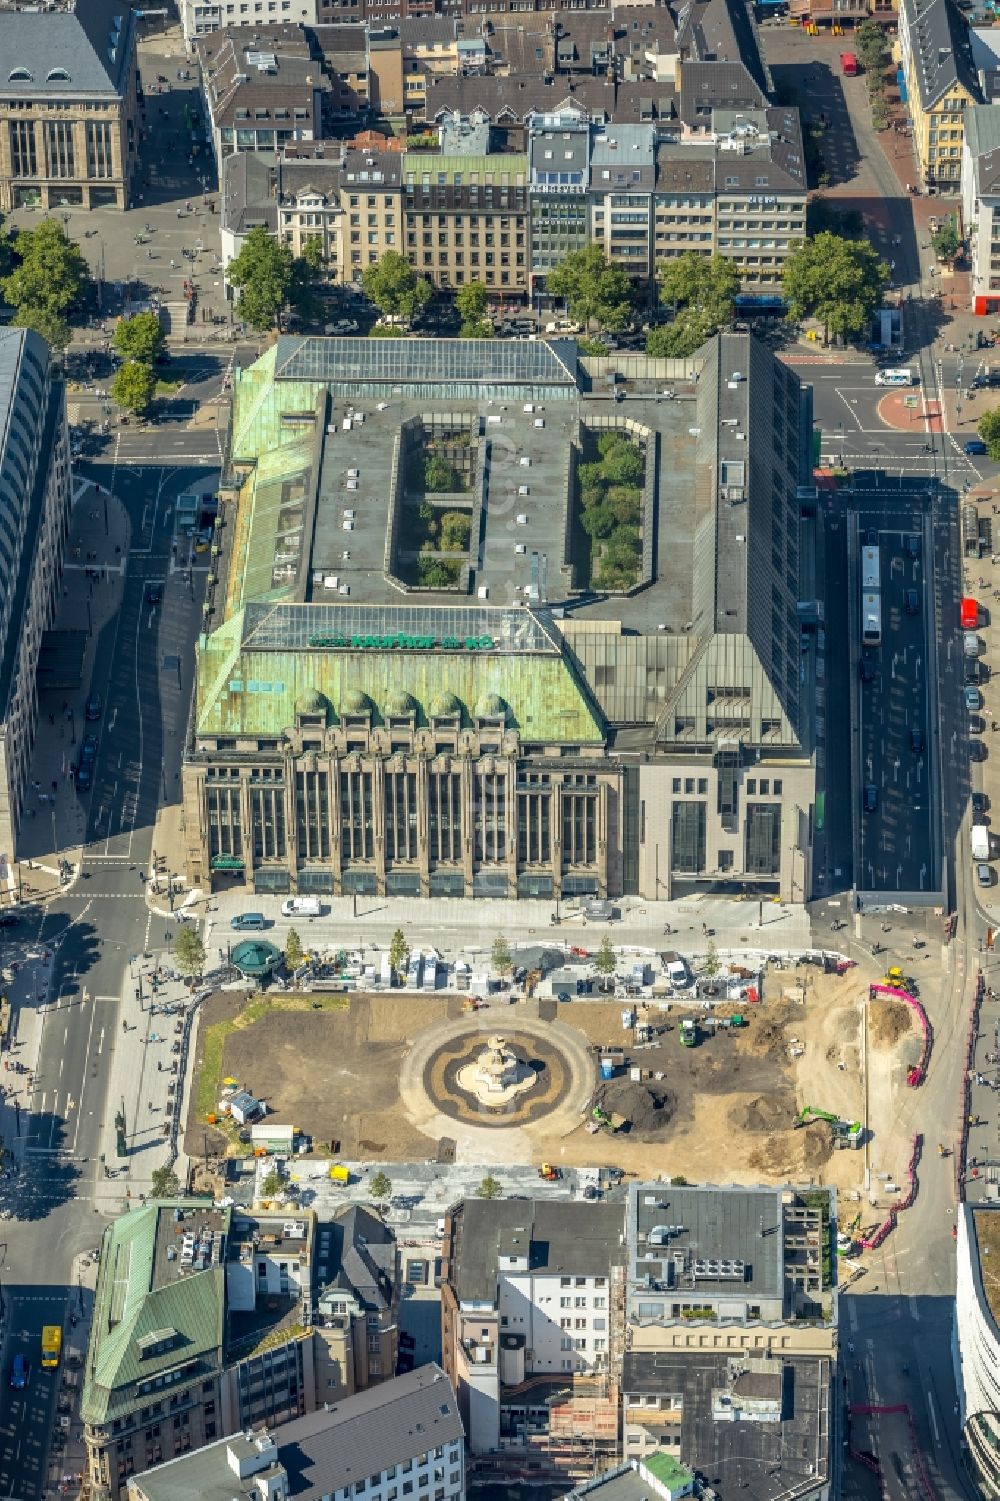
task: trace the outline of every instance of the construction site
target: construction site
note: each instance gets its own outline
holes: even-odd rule
[[[262,1101],[270,1120],[293,1123],[318,1153],[367,1162],[440,1160],[443,1149],[457,1162],[515,1161],[568,1167],[613,1166],[640,1177],[681,1176],[697,1181],[735,1182],[795,1181],[828,1184],[859,1195],[869,1169],[878,1189],[870,1209],[878,1211],[905,1182],[913,1144],[914,1095],[931,1043],[900,974],[872,979],[853,966],[838,974],[815,964],[771,966],[766,969],[760,998],[749,1004],[694,1007],[663,1001],[492,999],[356,992],[323,1001],[285,994],[251,999],[231,992],[210,997],[201,1016],[188,1128],[194,1154],[243,1155],[246,1139],[225,1116],[224,1080]],[[489,1033],[502,1033],[509,1042],[511,1077],[522,1077],[517,1090],[494,1101],[461,1097],[462,1060],[474,1061]]]

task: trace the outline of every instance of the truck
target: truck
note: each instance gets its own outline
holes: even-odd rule
[[[879,548],[875,546],[864,546],[861,551],[861,576],[862,590],[868,592],[878,591],[880,587],[880,561]]]
[[[692,1018],[684,1018],[680,1020],[678,1034],[680,1043],[683,1047],[692,1048],[696,1046],[698,1039],[697,1022]]]
[[[862,594],[861,608],[862,618],[862,641],[864,646],[875,646],[881,643],[881,616],[880,593],[871,591]]]
[[[858,60],[855,54],[848,52],[840,53],[840,59],[843,75],[849,77],[857,76],[859,72],[859,67]]]
[[[45,1325],[42,1330],[41,1337],[41,1367],[50,1370],[58,1368],[62,1342],[62,1329],[60,1325]]]
[[[962,630],[976,630],[979,623],[979,606],[974,597],[962,597],[960,604],[960,622]]]
[[[971,831],[971,850],[973,861],[988,861],[990,857],[990,840],[988,827],[984,825],[973,825]]]
[[[437,986],[438,962],[438,957],[435,951],[429,949],[424,956],[424,962],[422,986],[424,991],[435,991]]]
[[[334,1183],[344,1186],[348,1185],[350,1181],[350,1174],[346,1164],[334,1162],[330,1165],[329,1172],[329,1179]]]

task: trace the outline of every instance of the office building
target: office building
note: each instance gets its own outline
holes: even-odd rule
[[[130,1481],[128,1501],[233,1501],[240,1496],[252,1501],[347,1501],[363,1492],[367,1501],[394,1501],[403,1496],[416,1501],[465,1501],[463,1431],[454,1394],[441,1367],[429,1363],[370,1392],[340,1401],[273,1429],[240,1433],[163,1464]]]
[[[546,275],[555,267],[559,266],[568,254],[586,246],[590,240],[590,199],[589,195],[591,127],[589,121],[579,109],[556,113],[542,113],[530,117],[528,125],[529,198],[530,206],[530,293],[534,300],[544,295]]]
[[[1000,312],[1000,131],[996,128],[1000,112],[993,103],[966,109],[962,152],[961,187],[962,226],[967,230],[970,262],[970,286],[972,311],[980,316],[990,316]]]
[[[992,1500],[1000,1495],[1000,1282],[995,1268],[1000,1259],[1000,1205],[963,1203],[958,1209],[957,1278],[953,1350],[965,1457],[980,1496]]]
[[[315,1272],[316,1338],[316,1376],[318,1396],[325,1402],[333,1402],[391,1378],[395,1374],[398,1352],[398,1306],[399,1286],[396,1239],[391,1229],[378,1217],[360,1205],[351,1205],[318,1227]]]
[[[649,1455],[642,1461],[632,1461],[605,1471],[593,1479],[582,1483],[564,1497],[563,1501],[619,1501],[652,1501],[653,1496],[659,1501],[677,1501],[695,1493],[695,1478],[692,1472],[667,1453],[658,1451]]]
[[[750,1187],[678,1186],[658,1183],[630,1185],[626,1221],[628,1255],[625,1307],[627,1346],[621,1369],[623,1459],[643,1463],[660,1451],[719,1479],[720,1486],[736,1486],[751,1461],[760,1496],[826,1498],[830,1493],[830,1436],[838,1318],[837,1293],[833,1278],[836,1202],[833,1190]]]
[[[6,862],[17,856],[19,831],[29,788],[29,771],[38,715],[37,667],[45,633],[54,623],[60,591],[70,517],[72,486],[64,385],[52,363],[47,345],[36,333],[15,327],[0,328],[0,554],[3,582],[0,592],[0,850]]]
[[[311,1302],[314,1219],[308,1214],[292,1219],[184,1201],[153,1201],[117,1219],[104,1233],[81,1405],[89,1484],[95,1501],[120,1501],[130,1477],[219,1438],[244,1431],[252,1425],[282,1423],[316,1408]]]
[[[293,25],[315,25],[320,18],[319,0],[178,0],[178,11],[185,43],[190,53],[200,38],[225,27],[258,27],[276,22]]]
[[[476,1474],[532,1471],[539,1478],[588,1476],[618,1454],[618,1370],[622,1353],[624,1249],[622,1241],[623,1210],[620,1204],[530,1200],[464,1200],[446,1218],[442,1252],[442,1359],[457,1393]]]
[[[136,12],[111,0],[88,0],[61,8],[0,8],[0,213],[27,207],[45,210],[130,206],[137,155],[140,97],[136,55]]]

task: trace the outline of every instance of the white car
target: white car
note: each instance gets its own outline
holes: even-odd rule
[[[325,335],[330,335],[354,333],[358,330],[359,326],[355,320],[347,319],[342,319],[326,325],[324,331]]]

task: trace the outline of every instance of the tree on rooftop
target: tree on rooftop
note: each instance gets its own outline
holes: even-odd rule
[[[284,1178],[280,1170],[275,1165],[266,1175],[262,1181],[260,1187],[261,1196],[265,1198],[273,1198],[281,1194],[285,1184]]]
[[[628,324],[633,309],[634,289],[626,270],[610,264],[599,245],[591,244],[569,253],[547,276],[546,289],[548,294],[565,302],[571,317],[587,326],[594,321],[602,329],[610,331],[620,330]]]
[[[783,274],[783,289],[791,317],[798,321],[812,317],[823,323],[825,342],[833,335],[848,338],[860,336],[868,327],[890,278],[889,268],[867,241],[853,240],[824,231],[796,245],[787,258]]]
[[[240,317],[258,332],[265,332],[275,325],[292,287],[293,257],[289,248],[272,237],[264,227],[258,226],[248,232],[238,255],[230,262],[225,274],[227,281],[239,291],[238,310]]]
[[[384,315],[404,318],[412,323],[426,307],[432,295],[430,284],[415,271],[405,256],[394,250],[387,250],[375,265],[365,268],[361,276],[365,293]]]

